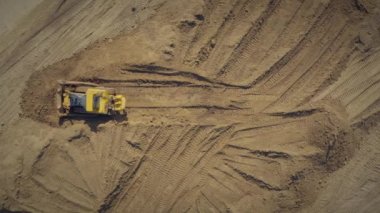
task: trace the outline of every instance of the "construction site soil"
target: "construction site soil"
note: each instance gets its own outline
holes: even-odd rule
[[[16,11],[13,23],[8,12],[6,22],[1,24],[10,28],[0,32],[0,196],[0,211],[43,212],[376,212],[380,207],[380,36],[380,2],[376,0],[183,0],[143,0],[137,1],[65,0],[59,1],[33,0],[27,12],[21,11],[18,0],[10,4]],[[92,82],[115,89],[127,98],[126,117],[77,117],[59,118],[54,100],[59,79]],[[7,10],[7,3],[0,10]]]

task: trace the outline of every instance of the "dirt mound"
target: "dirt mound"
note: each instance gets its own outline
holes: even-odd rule
[[[48,67],[44,72],[38,72],[38,74],[32,75],[26,84],[26,88],[23,92],[22,96],[21,107],[23,111],[23,116],[30,117],[36,120],[41,121],[47,122],[53,125],[58,125],[58,115],[56,106],[55,102],[55,98],[56,92],[58,88],[58,84],[57,80],[61,79],[66,78],[71,74],[71,71],[75,65],[70,65],[63,60],[61,63],[53,68],[52,66]]]
[[[369,132],[377,128],[380,94],[376,93],[379,87],[379,58],[378,24],[374,20],[377,6],[374,1],[275,1],[217,1],[165,1],[155,6],[155,14],[139,25],[128,33],[96,42],[69,58],[50,65],[31,74],[21,96],[21,107],[23,118],[16,124],[21,128],[9,128],[0,137],[8,142],[5,150],[18,149],[17,134],[36,139],[33,155],[22,152],[30,161],[21,160],[21,169],[6,167],[2,181],[17,174],[16,181],[0,193],[4,198],[0,204],[8,209],[42,212],[95,212],[150,212],[154,211],[165,212],[192,211],[247,212],[253,209],[265,212],[293,211],[306,209],[318,204],[321,191],[329,189],[329,179],[350,164],[359,146],[363,127]],[[58,79],[87,81],[114,88],[127,97],[128,122],[119,123],[109,120],[68,120],[63,124],[58,123],[54,99]],[[27,127],[46,129],[39,134],[32,131],[24,133],[19,129]],[[140,9],[133,7],[125,13],[134,13]],[[16,154],[10,152],[5,159],[13,159]]]

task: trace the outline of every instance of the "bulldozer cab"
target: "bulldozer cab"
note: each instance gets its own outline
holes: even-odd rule
[[[109,113],[109,109],[112,110],[110,107],[111,97],[108,91],[103,89],[91,88],[86,91],[86,111],[92,113],[104,114],[108,114]]]

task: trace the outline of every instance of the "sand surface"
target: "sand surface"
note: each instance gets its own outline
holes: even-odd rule
[[[89,1],[64,0],[60,1],[41,0],[25,5],[11,1],[0,1],[0,11],[5,18],[0,24],[9,27],[0,32],[0,173],[0,211],[45,212],[376,212],[380,207],[380,66],[380,2],[376,0],[194,0],[133,0]],[[127,98],[127,116],[123,119],[102,117],[59,119],[55,108],[54,95],[58,79],[88,81],[115,88]],[[17,11],[13,15],[6,8]]]

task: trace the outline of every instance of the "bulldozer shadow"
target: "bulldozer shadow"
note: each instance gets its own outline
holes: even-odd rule
[[[91,131],[96,132],[98,131],[98,126],[105,123],[113,121],[118,123],[127,121],[127,115],[125,114],[116,114],[111,116],[107,115],[88,115],[82,114],[84,115],[78,115],[72,116],[74,115],[65,116],[61,116],[59,119],[58,124],[59,126],[63,126],[67,124],[71,124],[72,125],[76,123],[83,123],[87,125],[88,125],[91,130]]]

